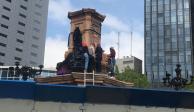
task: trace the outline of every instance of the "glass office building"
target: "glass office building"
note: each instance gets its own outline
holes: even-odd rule
[[[175,72],[176,64],[180,64],[181,65],[182,73],[182,77],[186,77],[188,73],[188,75],[192,75],[193,71],[193,40],[194,40],[192,32],[193,16],[192,16],[194,12],[192,7],[194,6],[194,0],[145,0],[145,72],[147,73],[149,80],[161,81],[164,76],[166,73],[166,71],[171,74],[175,76]]]

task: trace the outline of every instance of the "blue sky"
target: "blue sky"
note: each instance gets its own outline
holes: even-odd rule
[[[133,31],[133,55],[143,60],[144,46],[143,38],[144,26],[144,0],[50,0],[49,7],[48,19],[47,28],[47,38],[45,50],[45,67],[51,67],[55,66],[57,62],[64,60],[64,54],[67,49],[67,38],[70,31],[70,22],[67,17],[68,11],[74,11],[79,10],[83,8],[94,8],[98,12],[106,16],[105,20],[102,25],[102,46],[104,50],[108,53],[108,47],[113,46],[117,51],[117,33],[119,32],[121,33],[120,38],[120,44],[121,44],[120,48],[119,57],[128,56],[130,55],[130,32]],[[118,55],[118,50],[117,53]]]

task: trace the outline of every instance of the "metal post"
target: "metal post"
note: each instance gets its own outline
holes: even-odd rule
[[[0,81],[2,77],[2,69],[0,67]]]
[[[117,42],[118,48],[118,60],[119,58],[120,46],[120,32],[118,32],[118,44]]]
[[[7,73],[7,77],[6,77],[8,81],[9,77],[9,69],[8,67]]]
[[[84,86],[86,86],[86,70],[84,70]]]
[[[132,58],[132,40],[133,32],[131,30],[131,51],[130,55]]]
[[[93,69],[93,87],[95,83],[95,78],[94,80],[95,74]]]
[[[152,71],[152,87],[153,89],[154,81],[154,73]]]

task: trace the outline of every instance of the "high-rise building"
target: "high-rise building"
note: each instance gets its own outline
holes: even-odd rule
[[[193,46],[194,38],[193,36],[194,28],[192,28],[194,24],[193,22],[194,18],[193,14],[194,12],[194,0],[145,0],[145,71],[147,74],[149,79],[152,80],[161,81],[164,76],[166,73],[166,71],[174,76],[175,76],[175,72],[176,64],[180,64],[181,65],[182,73],[182,77],[185,77],[188,73],[188,75],[192,75],[193,73],[193,51],[194,47]]]
[[[48,14],[48,0],[0,0],[0,66],[4,65],[7,66],[11,66],[15,64],[15,62],[20,62],[22,66],[23,65],[32,66],[37,66],[41,64],[43,64],[44,58],[45,39],[46,37],[47,16]]]
[[[142,74],[142,60],[139,59],[133,56],[132,57],[126,56],[125,56],[121,59],[116,59],[116,64],[118,68],[119,72],[124,72],[125,68],[129,67],[131,69],[141,74]]]

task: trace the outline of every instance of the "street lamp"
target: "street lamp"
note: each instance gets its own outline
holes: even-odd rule
[[[43,65],[39,65],[39,69],[34,69],[31,67],[25,66],[19,67],[20,63],[18,62],[16,62],[15,65],[15,77],[20,77],[20,76],[23,78],[21,79],[25,81],[29,78],[33,78],[38,75],[42,75],[41,74],[43,68]]]
[[[175,88],[173,89],[178,90],[185,87],[187,85],[191,85],[192,84],[194,80],[194,76],[192,74],[190,77],[190,81],[189,81],[187,76],[187,79],[181,77],[181,68],[180,70],[181,65],[179,64],[176,65],[177,68],[175,69],[176,75],[177,76],[171,79],[170,76],[171,78],[171,74],[170,74],[166,72],[166,77],[163,78],[163,82],[165,86]]]

